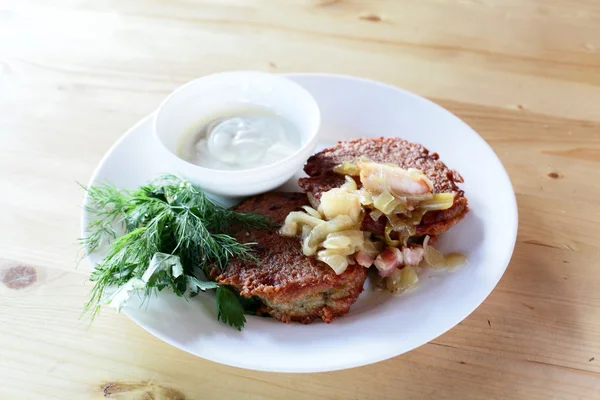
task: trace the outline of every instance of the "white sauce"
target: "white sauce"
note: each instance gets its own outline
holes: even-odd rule
[[[291,122],[267,109],[263,108],[246,108],[224,112],[201,121],[187,134],[183,137],[178,150],[178,156],[191,163],[204,167],[214,169],[237,170],[250,169],[272,164],[291,155],[300,148],[301,142],[298,130]]]

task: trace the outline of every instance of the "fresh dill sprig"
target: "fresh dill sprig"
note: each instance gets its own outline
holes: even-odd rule
[[[255,228],[261,229],[271,226],[272,222],[261,214],[235,212],[213,202],[201,189],[174,175],[165,175],[133,191],[121,190],[110,184],[101,184],[91,187],[84,187],[88,196],[86,208],[96,219],[89,223],[86,236],[80,240],[88,255],[108,243],[107,255],[97,265],[90,278],[95,284],[84,310],[95,316],[99,311],[101,304],[106,303],[119,309],[123,307],[133,291],[143,290],[146,298],[154,291],[170,288],[179,296],[184,296],[188,290],[192,297],[202,291],[216,288],[218,319],[241,330],[245,322],[244,308],[238,295],[228,287],[200,279],[194,272],[197,267],[204,271],[213,263],[224,269],[232,257],[253,262],[252,243],[241,243],[229,235],[232,227]],[[119,237],[119,226],[125,233]]]

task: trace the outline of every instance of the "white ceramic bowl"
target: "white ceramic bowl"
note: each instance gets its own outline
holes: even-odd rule
[[[262,72],[239,71],[213,74],[191,81],[177,89],[165,99],[154,114],[153,123],[154,136],[161,145],[163,155],[176,173],[209,192],[224,196],[248,196],[272,190],[288,180],[298,171],[313,152],[317,143],[320,120],[320,112],[317,103],[308,91],[293,81],[281,76]],[[257,168],[236,171],[205,168],[190,163],[176,156],[177,147],[183,134],[200,120],[217,112],[241,105],[255,105],[268,108],[293,123],[301,137],[301,147],[292,155],[275,163]]]

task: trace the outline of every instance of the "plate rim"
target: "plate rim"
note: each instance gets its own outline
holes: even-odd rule
[[[498,270],[498,276],[488,292],[480,301],[468,308],[468,311],[448,327],[435,336],[426,340],[421,340],[399,352],[394,350],[383,356],[377,355],[373,357],[363,353],[362,357],[357,357],[352,363],[339,364],[334,367],[329,366],[322,368],[316,365],[309,368],[303,368],[283,366],[276,368],[262,364],[239,362],[235,359],[199,355],[176,342],[152,327],[146,325],[130,314],[128,308],[123,309],[123,313],[137,325],[159,339],[172,346],[198,357],[232,367],[267,372],[290,373],[314,373],[343,370],[367,365],[393,358],[429,343],[450,330],[463,321],[481,305],[495,289],[509,265],[514,252],[518,230],[518,206],[514,189],[509,174],[493,148],[469,125],[458,116],[436,103],[426,98],[396,86],[367,78],[341,74],[312,72],[308,73],[295,72],[279,74],[292,79],[308,77],[331,79],[342,79],[350,81],[359,81],[366,84],[379,86],[389,90],[397,91],[416,100],[427,103],[443,113],[449,114],[473,133],[481,145],[485,146],[495,158],[494,160],[501,168],[501,173],[508,183],[511,190],[510,202],[509,207],[515,211],[511,216],[514,222],[510,230],[505,230],[510,234],[511,250],[506,252],[501,264],[502,268]],[[122,134],[107,150],[95,168],[88,182],[88,187],[97,182],[103,166],[126,138],[139,129],[153,117],[155,110],[141,119]],[[89,220],[85,207],[89,198],[86,192],[83,201],[83,207],[81,213],[80,233],[82,238],[86,233],[87,224]],[[89,256],[85,256],[91,271],[95,266]]]

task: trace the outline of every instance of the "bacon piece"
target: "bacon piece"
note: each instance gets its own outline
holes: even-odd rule
[[[388,247],[385,251],[378,255],[374,262],[374,264],[382,277],[388,276],[398,267],[402,264],[403,260],[403,256],[401,251],[397,248],[392,247]]]

